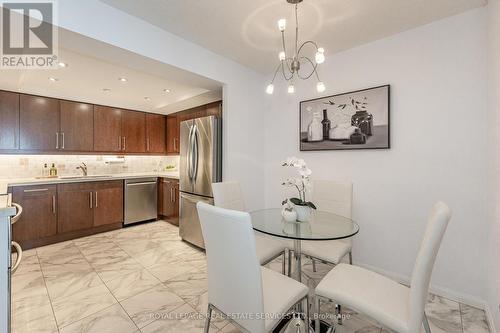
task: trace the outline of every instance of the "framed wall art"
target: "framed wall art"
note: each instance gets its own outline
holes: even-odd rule
[[[390,84],[377,87],[340,94],[300,102],[300,151],[333,150],[370,149],[390,149]]]

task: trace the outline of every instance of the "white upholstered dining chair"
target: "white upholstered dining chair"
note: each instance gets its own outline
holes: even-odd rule
[[[400,333],[420,333],[423,324],[425,332],[431,332],[425,313],[425,307],[427,300],[430,281],[435,260],[444,234],[451,216],[451,211],[445,203],[439,202],[433,206],[423,237],[413,270],[410,288],[402,285],[384,276],[357,266],[340,264],[333,268],[316,287],[316,308],[319,314],[321,300],[332,301],[367,315],[385,327]],[[316,331],[320,322],[316,320]],[[340,312],[340,307],[336,310]]]
[[[317,209],[338,215],[348,218],[352,218],[352,201],[353,187],[351,182],[347,181],[317,180],[313,182],[313,189],[312,202],[316,205]],[[341,262],[344,257],[348,255],[350,264],[352,264],[352,240],[350,238],[346,239],[329,241],[306,241],[302,242],[302,253],[306,256],[312,258],[313,270],[316,271],[315,260],[316,259],[335,265]]]
[[[226,182],[213,183],[212,188],[214,199],[214,205],[222,208],[246,212],[245,204],[239,182],[228,181]],[[261,265],[265,265],[281,255],[283,256],[282,261],[282,273],[285,274],[285,266],[286,262],[285,260],[286,248],[285,243],[256,232],[255,237],[258,258]]]
[[[245,332],[260,333],[271,332],[278,324],[282,318],[295,304],[307,300],[306,311],[308,312],[309,306],[307,286],[279,273],[260,266],[255,247],[255,237],[252,227],[250,214],[244,212],[225,209],[199,202],[197,207],[206,248],[208,277],[208,301],[207,318],[205,324],[205,332],[209,332],[212,311],[215,310],[228,315],[228,319]],[[307,312],[305,318],[310,318]],[[237,314],[233,318],[230,314]]]

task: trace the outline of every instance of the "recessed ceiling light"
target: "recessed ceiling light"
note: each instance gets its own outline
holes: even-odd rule
[[[164,89],[163,91],[166,93],[170,93],[172,91],[169,89]]]
[[[124,77],[120,77],[118,80],[122,82],[127,82],[128,80],[128,79]]]
[[[111,92],[111,89],[107,88],[103,88],[102,91],[107,93]]]
[[[150,97],[144,97],[145,100],[149,101],[150,99]]]
[[[55,82],[59,81],[59,79],[54,77],[50,77],[48,78],[51,82]]]
[[[68,67],[68,64],[63,62],[60,62],[58,63],[59,67],[64,68]]]

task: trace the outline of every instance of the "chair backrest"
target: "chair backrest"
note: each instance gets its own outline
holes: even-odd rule
[[[212,184],[212,188],[214,200],[214,205],[218,207],[234,210],[242,211],[246,211],[245,203],[243,197],[241,189],[239,182],[234,182],[221,182]]]
[[[260,315],[264,313],[261,268],[257,257],[254,234],[251,223],[251,218],[248,213],[225,209],[198,202],[197,207],[206,248],[208,276],[208,302],[226,314],[239,314]],[[241,318],[234,318],[235,321],[250,332],[264,332],[265,322],[254,318],[241,316]]]
[[[429,286],[433,268],[438,251],[449,221],[451,217],[451,211],[447,205],[442,202],[437,202],[434,206],[431,212],[415,263],[412,274],[410,296],[410,310],[408,327],[410,332],[415,333],[420,332],[422,325],[423,316],[428,294]]]
[[[318,209],[324,211],[350,218],[352,217],[352,199],[353,187],[352,182],[346,181],[318,180],[313,182],[313,197],[312,202],[316,205]]]

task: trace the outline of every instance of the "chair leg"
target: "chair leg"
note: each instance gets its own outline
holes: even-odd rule
[[[282,256],[282,274],[285,275],[286,273],[286,250],[284,250]]]
[[[209,303],[207,310],[207,316],[205,321],[204,332],[205,333],[209,333],[210,324],[212,312],[212,308],[210,304]]]
[[[292,252],[289,248],[288,250],[288,277],[291,277],[292,263]]]
[[[352,265],[353,263],[352,256],[352,252],[349,252],[349,264]]]
[[[314,272],[318,271],[316,269],[316,262],[314,258],[311,258],[312,262],[313,272]]]
[[[315,333],[320,333],[320,313],[321,315],[320,309],[320,305],[321,301],[319,297],[316,296],[316,308],[315,325]]]
[[[344,324],[342,322],[342,317],[341,306],[340,304],[336,304],[336,309],[337,323],[340,325]]]
[[[429,323],[426,315],[424,311],[423,322],[423,324],[425,332],[426,333],[431,333],[431,331]]]
[[[306,324],[306,327],[310,327],[310,306],[309,295],[307,295],[306,298],[306,303],[305,318],[304,320]]]

